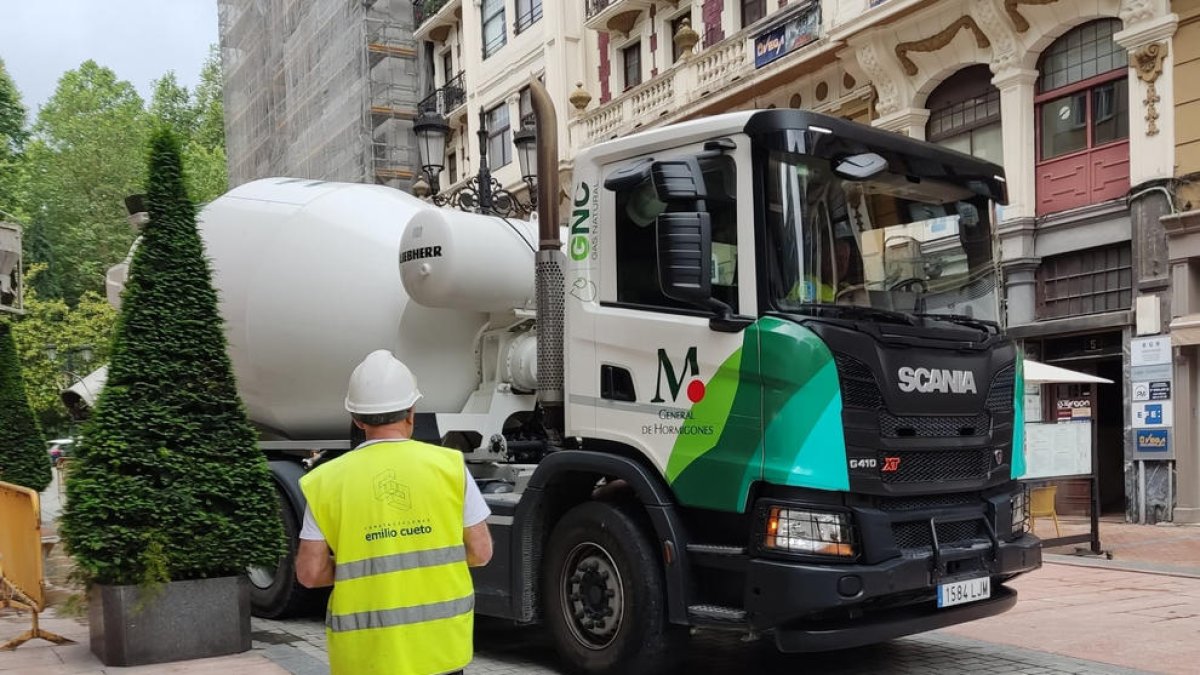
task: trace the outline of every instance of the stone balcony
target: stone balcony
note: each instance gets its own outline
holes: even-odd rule
[[[698,98],[728,87],[753,74],[755,70],[752,46],[749,41],[750,33],[742,31],[686,60],[680,62],[651,79],[622,93],[603,105],[582,115],[571,122],[571,143],[575,149],[620,136],[644,126],[650,126],[661,118],[693,108]]]

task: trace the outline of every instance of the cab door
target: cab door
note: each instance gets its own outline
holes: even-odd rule
[[[707,307],[669,297],[661,253],[668,245],[667,222],[677,215],[690,219],[689,206],[663,202],[647,172],[648,162],[695,157],[704,178],[703,209],[711,229],[709,250],[711,297],[727,306],[734,317],[756,317],[754,241],[749,142],[744,138],[715,153],[699,144],[648,157],[636,157],[604,166],[600,174],[598,207],[605,227],[600,234],[598,301],[593,307],[596,363],[601,391],[595,392],[595,434],[641,451],[662,472],[681,504],[741,512],[751,483],[761,477],[762,441],[758,343],[751,319],[713,324],[715,302]]]

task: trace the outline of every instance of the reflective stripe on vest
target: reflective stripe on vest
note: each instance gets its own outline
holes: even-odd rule
[[[460,599],[411,607],[372,611],[341,615],[330,615],[327,619],[327,624],[332,631],[339,632],[380,628],[452,618],[474,610],[474,594]]]
[[[343,581],[368,576],[403,570],[434,566],[466,561],[465,546],[459,545],[444,548],[381,556],[337,565],[335,569],[335,581]]]
[[[468,665],[472,652],[474,594],[463,542],[463,513],[466,476],[461,452],[413,441],[385,441],[365,445],[321,466],[302,478],[301,486],[316,521],[335,555],[335,583],[327,613],[328,652],[332,674],[426,675],[456,671]]]

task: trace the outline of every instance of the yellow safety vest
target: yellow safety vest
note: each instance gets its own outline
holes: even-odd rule
[[[797,282],[788,295],[786,299],[802,302],[819,302],[834,303],[838,290],[815,277],[806,275],[803,279]]]
[[[461,452],[414,441],[385,441],[366,445],[322,466],[302,478],[300,484],[317,523],[335,555],[335,581],[327,612],[328,649],[332,674],[438,675],[463,669],[472,658],[474,593],[463,541],[464,467]]]

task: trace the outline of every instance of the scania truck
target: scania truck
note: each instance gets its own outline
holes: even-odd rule
[[[661,673],[695,628],[767,636],[786,652],[829,650],[877,642],[1001,613],[1017,602],[1009,580],[1041,565],[1040,543],[1027,529],[1022,442],[1022,359],[1001,328],[995,206],[1007,200],[1001,167],[933,144],[812,112],[765,109],[701,118],[603,142],[576,155],[563,218],[558,217],[557,151],[543,148],[540,217],[530,222],[443,209],[389,187],[277,178],[244,184],[203,208],[200,227],[212,264],[239,388],[278,483],[282,518],[293,541],[305,506],[296,482],[306,470],[355,444],[342,403],[349,371],[370,350],[389,348],[415,372],[425,396],[417,413],[416,437],[461,449],[491,508],[496,552],[490,565],[474,570],[479,614],[546,627],[565,662],[582,673]],[[301,608],[307,600],[286,557],[276,570],[252,570],[256,613],[275,617]]]

